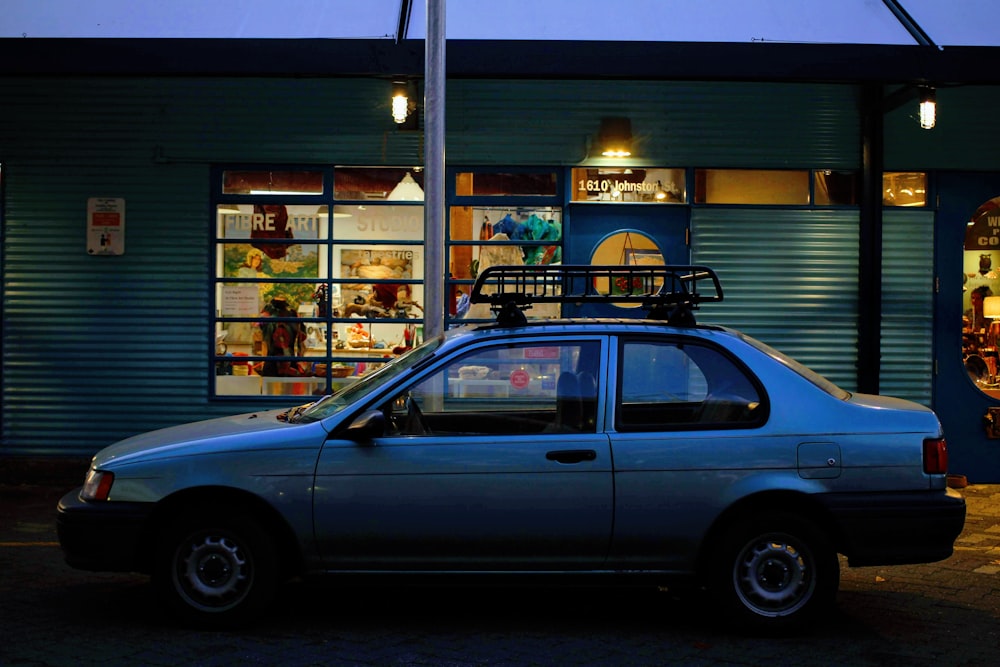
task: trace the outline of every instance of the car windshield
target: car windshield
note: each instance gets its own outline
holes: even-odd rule
[[[442,342],[441,336],[427,340],[419,346],[390,361],[378,369],[363,376],[355,382],[346,386],[342,389],[317,401],[297,414],[292,420],[297,423],[314,422],[328,417],[351,405],[365,396],[377,390],[422,360],[432,355]]]
[[[824,391],[841,400],[847,400],[851,394],[831,381],[800,363],[794,359],[762,342],[744,334],[740,334],[741,338],[746,342],[803,377]]]

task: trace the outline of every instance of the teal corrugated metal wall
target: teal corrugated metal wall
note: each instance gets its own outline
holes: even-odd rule
[[[711,208],[692,211],[692,261],[714,267],[720,276],[725,294],[724,302],[712,306],[702,317],[704,321],[726,323],[786,353],[850,391],[857,384],[858,258],[858,211],[770,210],[743,208]]]
[[[21,454],[90,453],[114,440],[153,428],[252,408],[251,404],[208,402],[210,228],[209,167],[212,162],[304,162],[413,163],[419,160],[419,133],[400,133],[372,111],[389,114],[383,81],[49,79],[0,80],[0,161],[4,163],[5,197],[3,371],[3,440],[5,452]],[[91,257],[86,254],[85,223],[88,197],[124,197],[126,204],[125,255],[118,257]]]
[[[933,297],[934,215],[932,211],[886,210],[883,216],[883,261],[881,343],[881,374],[880,393],[909,399],[930,406],[932,398],[933,360]]]
[[[861,162],[857,89],[846,85],[625,81],[587,82],[529,81],[507,82],[485,81],[456,81],[448,86],[448,161],[452,164],[551,164],[574,165],[586,159],[601,116],[625,116],[631,119],[635,157],[647,165],[668,166],[859,169]]]
[[[208,401],[210,292],[209,177],[211,164],[337,164],[408,165],[422,162],[423,133],[399,131],[389,118],[389,82],[369,79],[63,78],[0,78],[0,163],[4,165],[3,452],[17,454],[88,454],[117,439],[149,429],[253,408],[257,403]],[[457,81],[447,83],[448,162],[452,165],[574,165],[584,159],[603,115],[624,115],[632,118],[638,163],[667,166],[859,168],[860,162],[856,94],[852,86],[624,81]],[[705,261],[718,256],[729,270],[756,277],[769,269],[750,254],[730,251],[723,240],[730,221],[747,240],[759,239],[745,225],[757,226],[749,213],[697,212],[696,239],[703,229]],[[126,203],[126,253],[120,257],[90,257],[85,250],[86,201],[90,197],[122,197]],[[818,253],[789,243],[789,263],[800,264],[800,253]],[[831,376],[839,380],[841,355],[837,347]],[[819,224],[824,214],[795,213]],[[760,223],[786,219],[784,211]],[[804,362],[818,357],[805,349]]]

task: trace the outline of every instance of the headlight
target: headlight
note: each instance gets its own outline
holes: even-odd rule
[[[81,498],[90,501],[104,501],[108,500],[110,492],[114,479],[114,474],[110,472],[102,471],[95,469],[91,469],[88,473],[81,494]]]

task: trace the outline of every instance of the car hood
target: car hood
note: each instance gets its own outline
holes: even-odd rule
[[[316,429],[319,440],[326,436],[320,422],[298,425],[277,419],[287,410],[279,409],[267,411],[248,413],[190,423],[156,430],[130,437],[102,449],[94,458],[94,464],[99,467],[141,459],[177,456],[196,452],[200,454],[245,449],[272,449],[279,446],[284,442],[301,442],[301,438],[287,438],[287,429]],[[261,437],[246,437],[255,433]]]

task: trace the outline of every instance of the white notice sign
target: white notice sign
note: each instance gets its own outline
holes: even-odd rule
[[[96,197],[88,199],[87,208],[87,252],[91,255],[115,256],[124,254],[125,212],[125,200],[121,198],[107,198]]]
[[[221,313],[223,317],[254,317],[260,314],[260,306],[258,300],[258,286],[254,284],[239,284],[222,286],[222,294]]]

